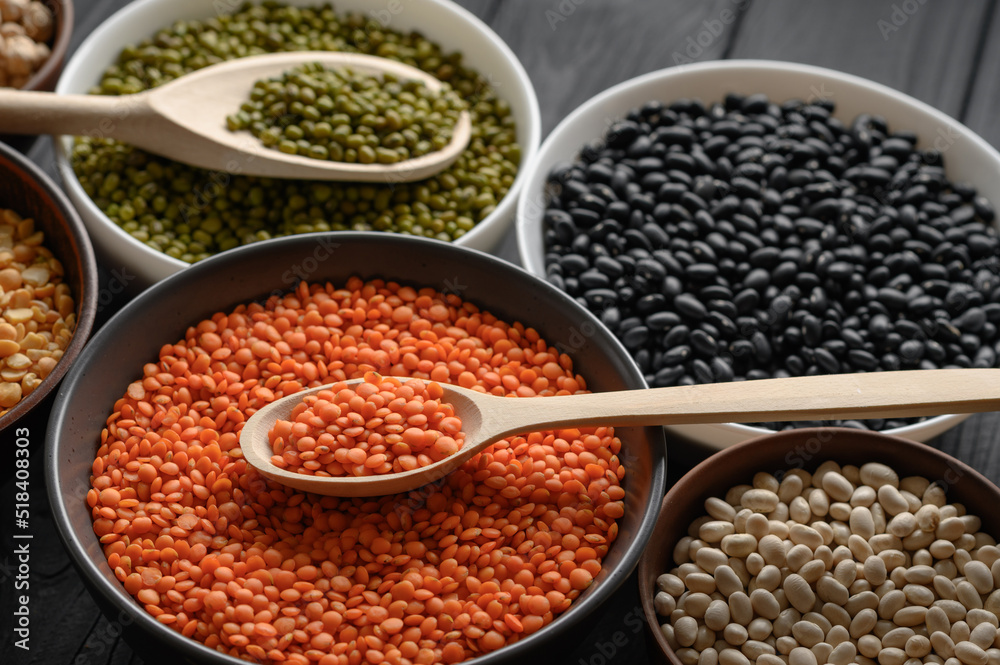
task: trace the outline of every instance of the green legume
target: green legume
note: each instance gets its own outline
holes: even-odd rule
[[[277,180],[223,173],[207,171],[167,160],[115,141],[86,137],[78,139],[72,155],[73,167],[85,191],[118,226],[130,221],[150,236],[145,244],[176,258],[193,261],[249,242],[310,230],[382,230],[455,240],[492,212],[510,188],[517,174],[520,156],[512,112],[481,75],[463,65],[460,53],[447,53],[417,33],[402,34],[385,28],[371,29],[369,17],[361,13],[337,14],[329,4],[299,9],[272,2],[257,5],[243,5],[232,14],[199,21],[180,21],[136,46],[126,47],[92,93],[113,95],[140,92],[215,62],[272,52],[311,50],[357,52],[381,56],[416,66],[448,84],[467,105],[472,122],[472,140],[457,161],[442,173],[425,181],[360,187],[356,184]],[[434,145],[406,125],[418,111],[416,97],[409,98],[413,110],[399,108],[399,124],[391,143],[366,143],[367,137],[375,135],[372,127],[351,128],[351,118],[326,94],[304,104],[300,86],[299,110],[313,105],[323,115],[334,113],[317,138],[320,122],[314,121],[311,144],[326,147],[330,160],[357,161],[363,145],[372,148],[378,161],[381,147],[397,151],[404,159]],[[126,202],[133,212],[131,221],[120,216]],[[278,146],[286,137],[279,132],[268,139]],[[429,105],[422,109],[426,116],[443,112]],[[263,122],[265,118],[248,111],[251,122]],[[306,202],[298,209],[290,204],[295,196]],[[198,229],[211,238],[192,240]],[[356,146],[346,144],[353,135],[362,139]],[[445,223],[442,231],[434,231],[435,219]],[[398,120],[385,116],[387,129]],[[308,117],[295,124],[305,130]],[[491,202],[479,208],[474,201]],[[300,145],[291,139],[296,154]]]

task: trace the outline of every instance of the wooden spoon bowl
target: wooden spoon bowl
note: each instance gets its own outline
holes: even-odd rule
[[[259,409],[245,424],[239,437],[246,460],[268,478],[303,491],[344,497],[375,496],[409,491],[443,478],[473,456],[499,440],[515,434],[563,427],[653,425],[886,417],[907,417],[947,413],[970,413],[1000,409],[1000,369],[948,369],[811,376],[550,397],[539,399],[503,398],[444,383],[444,402],[452,404],[463,425],[465,443],[457,453],[427,466],[403,472],[358,477],[348,476],[329,477],[301,474],[276,467],[271,463],[272,449],[267,434],[276,420],[285,418],[304,397],[329,388],[324,385],[295,393]],[[346,382],[353,385],[364,381],[359,379]]]
[[[369,74],[392,74],[402,79],[416,79],[433,91],[441,90],[442,82],[415,67],[380,57],[349,53],[308,51],[262,55],[236,59],[203,68],[145,92],[119,96],[85,95],[58,95],[50,93],[0,90],[0,122],[4,131],[16,134],[56,134],[89,135],[99,131],[101,136],[120,140],[145,150],[193,166],[232,174],[292,179],[398,183],[426,179],[451,165],[466,147],[472,133],[469,111],[463,111],[453,130],[451,142],[442,149],[392,164],[365,164],[329,161],[288,154],[264,147],[261,141],[247,132],[230,132],[226,125],[226,117],[236,112],[258,80],[276,76],[302,64],[319,63],[330,68],[347,68]]]

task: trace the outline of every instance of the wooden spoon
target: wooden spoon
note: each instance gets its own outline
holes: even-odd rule
[[[329,68],[342,67],[366,74],[391,73],[402,79],[417,79],[436,92],[443,83],[423,71],[399,62],[373,56],[335,52],[293,52],[241,58],[206,67],[144,92],[120,96],[86,95],[60,95],[44,92],[0,90],[0,127],[8,134],[65,134],[117,139],[156,154],[197,167],[239,175],[247,175],[279,178],[368,182],[407,182],[428,178],[454,163],[470,140],[471,122],[468,112],[463,112],[455,126],[451,142],[441,150],[392,164],[360,164],[314,159],[267,148],[249,132],[229,132],[225,118],[237,112],[257,80],[273,77],[300,65],[317,62]]]
[[[525,399],[502,398],[443,383],[445,394],[441,401],[453,404],[466,436],[464,446],[456,454],[429,466],[399,473],[358,477],[319,477],[294,473],[274,466],[268,432],[277,419],[285,419],[302,397],[329,387],[323,386],[302,391],[273,402],[252,415],[242,429],[240,441],[245,459],[266,477],[303,491],[346,497],[384,495],[412,490],[440,479],[492,443],[515,434],[561,427],[663,425],[733,422],[759,422],[883,417],[890,418],[990,411],[1000,408],[1000,369],[942,369],[798,377]]]

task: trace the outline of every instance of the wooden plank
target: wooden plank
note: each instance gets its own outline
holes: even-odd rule
[[[534,83],[541,109],[544,135],[574,108],[604,89],[638,75],[691,60],[708,60],[722,57],[737,28],[737,15],[746,0],[681,0],[668,3],[658,0],[504,0],[491,25],[516,53]]]
[[[908,93],[953,116],[960,113],[976,54],[976,46],[989,0],[972,0],[960,3],[931,3],[924,0],[903,0],[876,2],[869,0],[843,0],[839,2],[804,3],[793,0],[770,0],[752,4],[747,12],[731,53],[731,57],[788,60],[828,67],[868,78]]]
[[[474,14],[488,25],[498,9],[500,4],[500,0],[456,0],[456,3]]]
[[[991,0],[991,10],[989,20],[984,22],[984,38],[981,43],[982,49],[964,115],[960,119],[972,129],[981,135],[994,146],[1000,146],[1000,115],[997,111],[1000,105],[1000,39],[995,38],[1000,30],[1000,12],[996,7],[996,0]],[[992,39],[984,39],[987,35],[995,37]]]

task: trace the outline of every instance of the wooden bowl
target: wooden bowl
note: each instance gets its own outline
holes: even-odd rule
[[[1000,534],[1000,514],[989,508],[1000,503],[1000,488],[964,463],[932,447],[905,439],[877,433],[843,428],[814,428],[787,431],[755,438],[731,447],[708,458],[680,479],[665,496],[649,544],[640,560],[638,571],[639,592],[646,622],[650,660],[682,665],[659,629],[660,622],[653,605],[657,576],[673,569],[673,549],[678,540],[686,534],[690,523],[705,513],[704,500],[713,496],[723,497],[728,489],[737,484],[750,483],[755,472],[765,471],[773,474],[795,468],[813,471],[824,461],[833,460],[841,464],[859,465],[869,462],[881,462],[893,468],[900,476],[921,475],[942,485],[946,492],[949,503],[959,502],[981,518],[984,533]]]
[[[53,91],[59,79],[69,47],[73,30],[74,18],[74,8],[72,0],[43,0],[43,2],[53,13],[55,25],[52,38],[47,42],[52,53],[42,66],[28,81],[22,89],[36,91]],[[21,152],[26,152],[38,137],[33,136],[14,135],[0,136],[0,140],[7,143]]]
[[[69,285],[76,303],[77,326],[74,336],[56,367],[36,389],[0,418],[0,431],[8,428],[39,405],[53,390],[83,347],[93,326],[97,303],[97,269],[94,253],[82,222],[75,210],[53,181],[25,157],[8,146],[0,144],[0,207],[14,210],[24,217],[34,218],[36,229],[44,232],[44,243],[63,264],[65,271],[64,281]]]

